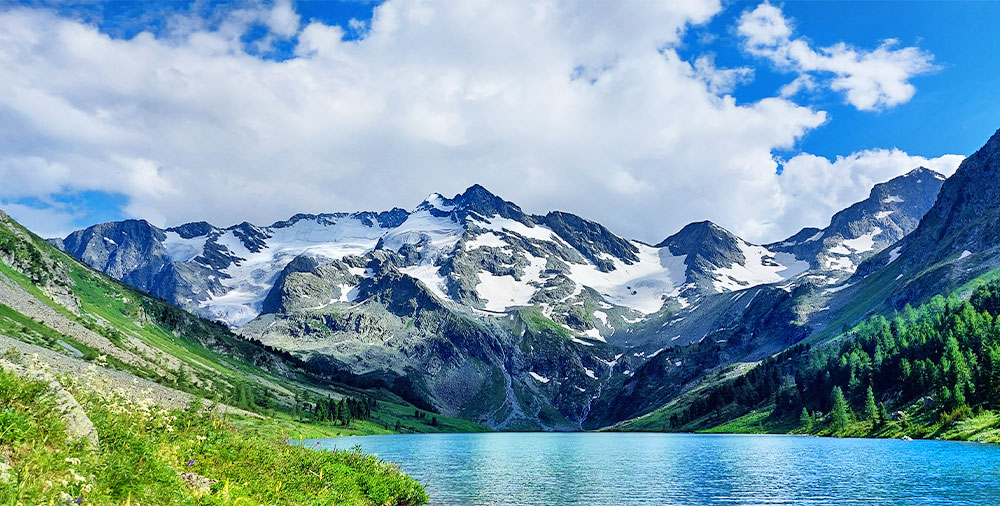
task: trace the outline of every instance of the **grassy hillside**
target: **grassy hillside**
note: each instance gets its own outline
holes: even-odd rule
[[[393,467],[374,458],[350,451],[319,452],[289,445],[281,438],[257,435],[241,430],[226,420],[199,409],[166,410],[147,402],[133,403],[118,397],[78,389],[74,390],[101,440],[97,446],[69,435],[66,422],[46,382],[30,380],[0,369],[0,455],[0,501],[4,504],[181,504],[189,505],[284,504],[404,505],[422,504],[428,499],[420,485]]]
[[[0,361],[30,361],[25,370],[43,372],[79,399],[101,438],[100,446],[72,456],[60,446],[63,430],[49,403],[30,404],[26,392],[45,397],[45,387],[5,373],[0,407],[0,466],[13,480],[0,480],[5,489],[0,503],[47,504],[77,482],[54,476],[66,476],[65,458],[82,460],[73,472],[98,476],[88,490],[94,504],[126,504],[130,492],[134,503],[233,504],[241,496],[256,504],[298,504],[310,498],[347,504],[417,504],[424,494],[418,485],[384,465],[362,456],[351,454],[323,455],[285,448],[285,439],[402,432],[481,431],[480,425],[419,410],[387,391],[357,389],[303,370],[291,356],[233,335],[226,327],[199,318],[90,269],[34,235],[0,212]],[[221,484],[229,481],[228,492],[212,487],[211,500],[184,495],[191,490],[177,477],[188,470],[184,454],[200,455],[190,467]],[[280,484],[284,475],[319,477],[316,481],[294,482],[301,493],[281,492],[293,483]],[[205,437],[218,437],[219,445],[190,445],[195,432]],[[238,473],[273,471],[273,475],[260,476],[260,485],[249,485],[251,476]],[[155,414],[115,408],[139,404],[154,410]],[[134,450],[140,453],[135,459],[122,454]],[[73,497],[82,497],[82,480]],[[120,476],[105,476],[112,466]]]
[[[615,430],[649,430],[762,433],[787,432],[837,436],[938,438],[1000,441],[1000,281],[982,279],[947,298],[940,296],[917,308],[906,308],[890,320],[880,316],[872,317],[840,338],[814,347],[803,343],[765,360],[734,378],[717,380],[690,391],[671,404],[642,417],[615,426]]]

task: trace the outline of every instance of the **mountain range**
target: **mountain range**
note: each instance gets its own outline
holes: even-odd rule
[[[419,407],[478,421],[495,428],[567,430],[598,427],[642,414],[665,403],[704,373],[704,367],[757,360],[834,326],[859,321],[868,311],[847,314],[859,273],[900,254],[895,245],[914,230],[934,204],[945,177],[921,167],[874,187],[868,198],[835,214],[825,228],[806,228],[775,244],[753,244],[710,222],[693,223],[654,245],[621,237],[600,224],[559,210],[536,216],[476,185],[450,199],[434,193],[411,210],[300,215],[265,226],[244,223],[223,228],[202,221],[163,229],[139,219],[95,225],[50,242],[98,270],[203,317],[225,323],[239,335],[291,353],[315,372],[361,386],[381,385]],[[725,350],[709,365],[677,357],[678,351],[709,344]]]

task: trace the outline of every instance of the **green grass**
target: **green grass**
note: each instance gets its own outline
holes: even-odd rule
[[[572,332],[563,326],[556,323],[543,315],[540,308],[534,306],[527,308],[521,309],[517,312],[526,325],[529,332],[540,335],[548,332],[569,340],[573,337]]]
[[[708,429],[696,431],[700,433],[756,434],[764,434],[785,433],[790,431],[795,426],[790,426],[786,423],[776,423],[769,419],[773,410],[767,409],[768,410],[754,411],[725,423]]]
[[[821,417],[810,427],[806,427],[798,420],[772,417],[773,406],[760,410],[756,410],[717,426],[696,431],[700,433],[733,434],[803,434],[829,437],[892,438],[935,439],[1000,443],[1000,413],[986,410],[952,419],[924,410],[919,404],[915,403],[901,410],[905,415],[899,420],[888,420],[878,423],[871,420],[862,420],[852,415],[845,428],[837,429],[832,426],[829,415]]]
[[[368,435],[407,433],[427,433],[486,432],[491,429],[474,422],[421,411],[426,416],[418,418],[414,416],[416,409],[412,407],[395,403],[380,401],[372,414],[371,420],[353,420],[346,426],[329,422],[318,423],[306,420],[298,420],[286,412],[277,412],[272,416],[262,419],[243,417],[233,417],[232,421],[234,425],[259,434],[274,436],[282,435],[292,440]],[[433,418],[437,418],[438,426],[430,425]],[[400,422],[401,430],[396,432],[396,421]]]
[[[198,411],[164,411],[148,403],[131,404],[123,400],[82,392],[75,392],[96,427],[101,441],[98,448],[90,448],[82,441],[67,441],[66,428],[44,383],[24,379],[0,369],[0,451],[10,462],[0,466],[0,504],[63,504],[80,498],[82,504],[281,505],[303,504],[400,505],[423,504],[428,498],[420,485],[389,464],[353,451],[314,451],[286,444],[284,439],[243,429],[229,420]],[[190,472],[216,481],[206,492],[188,485],[180,473]]]

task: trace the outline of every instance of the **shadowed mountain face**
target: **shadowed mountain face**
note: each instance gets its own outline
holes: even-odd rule
[[[338,372],[388,386],[414,404],[508,429],[569,429],[597,426],[641,413],[669,399],[686,382],[704,372],[706,364],[754,358],[800,340],[826,324],[819,304],[866,260],[912,231],[933,202],[944,177],[925,168],[875,186],[869,198],[835,215],[825,229],[805,229],[786,240],[768,245],[754,245],[709,222],[692,223],[655,246],[623,238],[599,224],[562,211],[533,216],[477,185],[450,199],[434,193],[411,210],[302,215],[264,227],[246,223],[224,228],[201,222],[163,229],[135,220],[97,225],[52,242],[93,267],[205,317],[223,321],[244,335],[296,354],[317,371]],[[729,350],[707,361],[677,360],[673,351],[705,342]]]

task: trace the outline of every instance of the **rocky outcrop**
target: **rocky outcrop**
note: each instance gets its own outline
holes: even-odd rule
[[[46,383],[48,388],[48,394],[53,397],[56,408],[66,423],[66,431],[70,440],[86,440],[91,447],[96,448],[99,444],[99,440],[97,430],[73,395],[60,384],[51,374],[47,374],[43,371],[33,370],[4,358],[0,358],[0,369],[11,372],[29,379]]]

